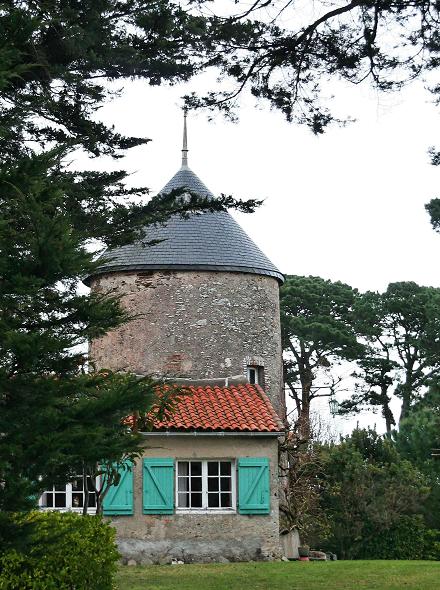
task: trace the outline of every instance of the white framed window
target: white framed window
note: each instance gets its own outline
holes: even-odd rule
[[[65,485],[58,485],[54,486],[49,490],[45,491],[40,498],[39,503],[40,508],[50,510],[82,512],[84,504],[84,489],[82,476],[78,476],[78,478]],[[94,492],[89,491],[88,509],[88,513],[93,514],[96,510],[96,498]],[[91,481],[89,475],[87,480]],[[89,484],[89,490],[91,490],[91,485]]]
[[[176,479],[176,505],[178,510],[235,511],[236,501],[236,489],[235,462],[231,460],[208,460],[177,460]]]
[[[254,365],[247,365],[247,379],[250,384],[256,384],[264,387],[264,369],[262,366]]]

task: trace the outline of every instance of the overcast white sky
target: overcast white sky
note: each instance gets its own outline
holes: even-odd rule
[[[435,261],[440,251],[440,237],[431,228],[424,206],[432,197],[440,196],[439,170],[430,165],[427,150],[432,145],[440,146],[440,109],[431,104],[432,97],[418,83],[396,94],[379,95],[366,87],[350,87],[342,84],[328,90],[335,93],[334,104],[339,115],[351,115],[358,120],[345,128],[331,127],[324,136],[315,137],[307,128],[287,123],[280,114],[246,96],[242,97],[238,123],[227,122],[220,116],[210,123],[205,113],[190,113],[188,121],[189,149],[189,165],[213,192],[231,194],[236,197],[266,199],[264,205],[253,215],[236,215],[242,226],[272,261],[286,274],[316,275],[333,280],[341,280],[361,290],[384,290],[390,281],[413,280],[421,284],[440,286],[440,278]],[[147,145],[129,151],[123,166],[133,172],[133,184],[149,186],[154,193],[160,190],[180,166],[182,129],[181,96],[189,91],[204,89],[210,82],[209,75],[187,84],[173,87],[150,88],[141,82],[128,82],[121,97],[100,111],[100,118],[112,123],[122,133],[149,137],[153,140]],[[353,421],[340,421],[337,427],[345,431],[353,426]],[[361,423],[380,422],[379,417],[361,417]],[[106,162],[105,166],[120,167],[119,163]]]

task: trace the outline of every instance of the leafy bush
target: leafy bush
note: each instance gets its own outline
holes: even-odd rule
[[[427,528],[421,515],[402,515],[394,525],[378,534],[374,530],[368,536],[368,540],[364,540],[359,550],[358,558],[395,560],[394,559],[416,560],[418,559],[431,560],[440,560],[440,531],[432,530]]]
[[[22,514],[15,516],[18,524],[33,523],[33,533],[31,549],[25,554],[12,550],[0,555],[0,590],[110,590],[114,587],[112,582],[116,567],[116,562],[119,556],[114,541],[115,531],[98,516],[86,516],[70,513],[42,512],[33,512],[26,515]]]
[[[436,558],[438,547],[432,537],[437,533],[430,531],[423,518],[423,507],[430,492],[427,478],[408,461],[402,458],[392,441],[370,430],[355,430],[351,436],[345,438],[337,445],[330,444],[321,447],[322,474],[320,483],[321,489],[321,504],[330,520],[330,535],[319,543],[319,547],[336,552],[339,557],[347,559],[407,559]]]
[[[425,549],[424,553],[423,558],[429,560],[435,560],[440,561],[440,529],[426,529],[424,538],[425,544]]]

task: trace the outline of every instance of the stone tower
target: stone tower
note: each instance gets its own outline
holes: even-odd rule
[[[232,380],[256,382],[263,387],[279,415],[286,415],[283,392],[279,306],[279,286],[284,277],[261,251],[228,212],[207,212],[184,219],[175,215],[166,224],[148,228],[145,241],[163,240],[147,247],[139,242],[107,252],[96,274],[87,280],[93,290],[119,294],[123,304],[136,318],[123,326],[94,341],[91,345],[91,355],[98,367],[187,380]],[[185,188],[202,196],[213,197],[212,193],[188,166],[185,117],[182,166],[160,193],[165,194],[176,188]]]

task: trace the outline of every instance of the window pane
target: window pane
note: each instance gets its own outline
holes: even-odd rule
[[[77,508],[82,507],[83,505],[83,493],[81,492],[79,493],[73,493],[72,496],[72,507]]]
[[[83,489],[83,482],[82,478],[78,478],[78,479],[73,481],[72,484],[72,490],[75,491],[82,491]]]
[[[53,494],[49,492],[46,492],[45,497],[44,505],[47,507],[53,507]]]
[[[88,507],[96,507],[96,500],[95,493],[91,493],[90,492],[89,497]]]
[[[178,475],[181,476],[188,476],[189,474],[189,462],[179,462],[178,465]]]
[[[231,475],[231,462],[221,462],[220,465],[220,474],[224,476],[229,475]]]
[[[55,493],[55,507],[66,507],[66,494],[64,493]]]
[[[187,493],[178,493],[178,506],[184,508],[189,507],[189,494]]]
[[[212,477],[208,478],[208,491],[213,491],[211,492],[217,491],[218,493],[219,489],[219,481],[217,477]]]
[[[202,474],[202,463],[197,461],[198,462],[191,462],[191,476],[201,476]]]
[[[191,477],[191,491],[201,492],[202,490],[202,478],[200,477]]]
[[[232,496],[231,494],[227,493],[222,493],[220,494],[221,500],[221,507],[230,508],[232,504],[231,500]]]
[[[201,508],[202,506],[202,494],[200,493],[192,493],[190,494],[191,498],[191,507],[194,508]]]
[[[249,383],[252,384],[256,384],[257,382],[257,378],[256,369],[254,368],[250,368],[248,369]]]
[[[217,493],[208,493],[208,507],[219,507],[219,494]]]
[[[180,491],[185,492],[189,490],[189,477],[178,477],[178,491]]]
[[[221,491],[231,491],[231,478],[229,477],[222,477],[221,480]]]
[[[215,462],[208,462],[208,476],[213,476],[218,475],[218,463],[217,461]]]

